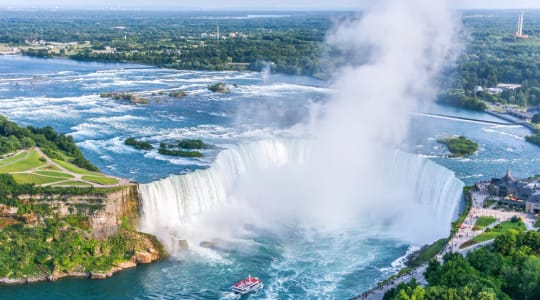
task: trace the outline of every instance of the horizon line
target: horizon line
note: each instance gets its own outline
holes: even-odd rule
[[[300,7],[296,8],[278,9],[265,7],[257,8],[250,7],[228,8],[204,8],[182,7],[169,6],[157,7],[122,7],[118,8],[110,6],[108,7],[62,7],[32,6],[0,6],[0,11],[115,11],[119,12],[123,11],[127,12],[132,11],[151,11],[156,12],[163,11],[198,12],[204,11],[209,12],[355,12],[362,11],[365,9],[353,8],[302,8]],[[533,10],[540,11],[540,7],[536,7],[532,8],[459,8],[458,11],[473,11],[477,10],[490,11],[510,11]]]

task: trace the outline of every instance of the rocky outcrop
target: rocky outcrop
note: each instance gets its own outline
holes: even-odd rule
[[[93,236],[99,239],[104,239],[109,237],[116,233],[122,222],[127,222],[129,227],[134,228],[138,226],[139,204],[137,184],[130,184],[118,191],[108,194],[104,202],[104,207],[92,215],[90,221]]]
[[[139,205],[138,186],[134,184],[129,184],[124,186],[109,190],[105,193],[101,191],[91,195],[28,195],[19,197],[19,202],[23,204],[47,204],[46,215],[33,213],[21,214],[16,207],[0,205],[0,226],[14,222],[42,226],[46,223],[44,218],[64,218],[75,217],[75,224],[64,221],[64,228],[73,228],[85,239],[103,240],[101,245],[107,245],[109,238],[125,242],[124,247],[130,247],[123,250],[128,255],[132,255],[128,260],[105,267],[105,270],[89,270],[89,266],[78,265],[68,271],[57,267],[47,270],[43,268],[43,274],[27,276],[20,278],[0,278],[0,284],[6,285],[31,283],[43,281],[54,281],[68,277],[75,277],[97,279],[104,279],[112,276],[117,272],[135,267],[139,264],[146,264],[154,262],[164,257],[166,253],[163,246],[155,236],[135,231],[139,218]],[[95,258],[110,255],[110,248],[97,246],[90,252],[82,255],[91,255]],[[55,235],[42,240],[46,243],[55,243]]]
[[[97,239],[105,239],[115,234],[118,230],[122,222],[127,222],[127,226],[131,228],[136,228],[138,224],[139,210],[139,202],[137,185],[133,183],[115,189],[107,194],[81,195],[74,196],[66,195],[25,195],[19,196],[20,201],[33,202],[41,204],[47,203],[57,217],[64,217],[76,214],[76,215],[89,217],[89,224],[93,236]],[[22,220],[25,224],[34,223],[38,221],[33,214],[23,215],[18,215],[16,207],[12,207],[0,205],[0,217],[15,217]]]
[[[208,86],[208,89],[213,92],[216,93],[230,93],[230,88],[224,83],[220,83],[222,82],[214,84]]]

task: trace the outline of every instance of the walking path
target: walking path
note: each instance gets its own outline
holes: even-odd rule
[[[415,278],[418,283],[423,286],[427,285],[427,282],[423,274],[426,270],[427,266],[423,265],[408,273],[396,278],[393,280],[382,286],[377,287],[363,293],[362,294],[352,298],[349,300],[359,300],[363,299],[376,300],[382,300],[385,293],[391,289],[394,288],[401,283],[406,283]]]

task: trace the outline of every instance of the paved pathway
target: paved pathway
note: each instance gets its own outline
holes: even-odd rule
[[[382,300],[385,293],[396,286],[401,283],[408,282],[414,278],[420,285],[425,286],[427,283],[423,274],[428,266],[424,265],[417,268],[413,271],[403,275],[391,281],[383,286],[375,288],[365,292],[358,296],[350,298],[356,300],[362,299],[377,300]]]

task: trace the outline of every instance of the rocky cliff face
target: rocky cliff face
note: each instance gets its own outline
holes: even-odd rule
[[[139,220],[139,200],[138,187],[135,183],[108,190],[91,190],[91,193],[83,195],[20,195],[13,206],[0,204],[0,233],[7,239],[19,239],[26,252],[24,257],[36,255],[38,250],[47,254],[28,262],[24,269],[18,262],[0,269],[0,284],[29,283],[46,280],[53,281],[66,277],[86,277],[94,279],[100,279],[109,277],[116,272],[142,264],[154,262],[166,256],[165,249],[154,236],[136,231]],[[72,249],[68,253],[57,249]],[[76,249],[87,249],[81,252]],[[31,232],[30,236],[24,232]]]
[[[100,194],[78,195],[74,196],[68,195],[25,195],[19,196],[20,201],[35,205],[47,204],[48,210],[47,215],[56,215],[61,218],[73,215],[84,216],[88,217],[88,224],[91,230],[93,237],[97,239],[105,239],[117,233],[119,228],[123,224],[131,228],[136,228],[138,224],[139,213],[138,184],[130,184],[119,188],[104,195]],[[39,217],[36,218],[33,212],[25,213],[20,214],[16,207],[12,207],[0,205],[0,217],[5,219],[14,218],[22,220],[27,224],[36,223],[40,221]]]
[[[116,233],[122,222],[126,222],[129,227],[134,228],[138,226],[139,210],[138,188],[136,184],[130,184],[121,190],[108,194],[104,200],[104,207],[93,214],[90,219],[90,223],[94,237],[98,239],[104,239],[109,237]]]

